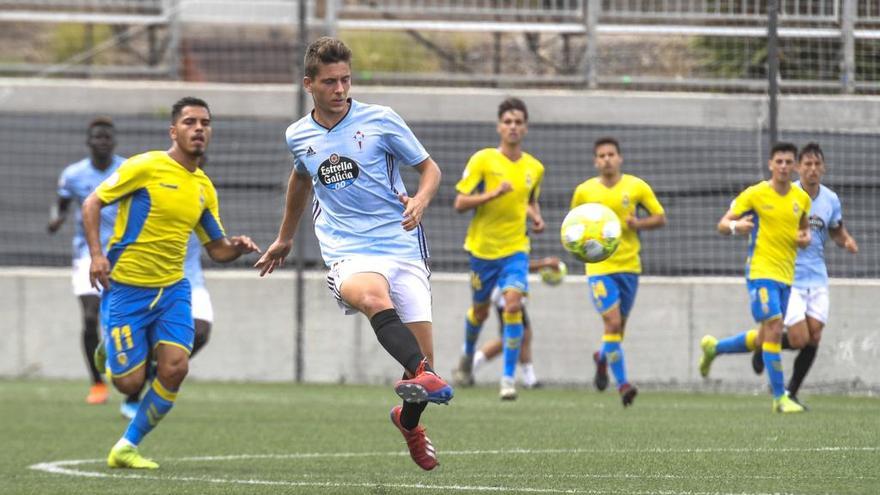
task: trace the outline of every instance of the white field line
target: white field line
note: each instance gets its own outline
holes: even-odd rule
[[[432,485],[420,483],[367,483],[324,481],[280,481],[249,479],[232,479],[178,476],[164,477],[127,472],[119,474],[73,469],[74,466],[103,463],[104,459],[83,459],[47,462],[30,465],[30,469],[54,474],[81,477],[195,482],[221,484],[254,485],[323,488],[373,488],[377,487],[447,491],[520,493],[577,494],[597,495],[610,494],[653,495],[770,495],[763,492],[702,492],[661,490],[653,491],[565,489],[469,485]],[[756,448],[634,449],[522,449],[451,451],[442,452],[444,456],[505,455],[531,455],[601,453],[684,453],[688,454],[758,452],[821,452],[879,452],[880,447],[818,447],[814,448]],[[229,461],[251,459],[312,459],[405,456],[406,452],[341,452],[337,453],[244,454],[235,455],[186,457],[168,460],[181,462]],[[561,478],[624,479],[677,479],[683,476],[671,475],[639,475],[579,474],[557,476]],[[845,477],[849,479],[874,479],[874,477]],[[489,477],[500,478],[505,476],[494,475]],[[508,478],[520,477],[509,474]],[[554,474],[544,477],[553,478]],[[758,476],[746,478],[763,478]]]

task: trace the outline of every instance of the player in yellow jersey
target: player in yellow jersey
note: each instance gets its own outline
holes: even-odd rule
[[[172,145],[168,151],[152,151],[134,156],[122,164],[119,170],[102,182],[83,204],[83,223],[91,259],[90,280],[94,287],[102,286],[101,315],[107,359],[113,384],[122,393],[128,395],[140,390],[147,379],[145,363],[151,349],[157,362],[157,373],[123,436],[110,451],[107,464],[113,468],[156,469],[158,464],[141,456],[136,446],[173,407],[179,388],[188,371],[188,360],[194,337],[190,284],[184,277],[184,260],[190,233],[195,231],[212,259],[221,262],[233,261],[243,254],[260,250],[248,236],[226,237],[220,220],[218,201],[214,185],[197,165],[211,138],[211,116],[207,104],[200,99],[188,97],[177,101],[172,108],[170,134]],[[114,233],[104,255],[99,237],[100,209],[112,203],[119,203]]]
[[[468,230],[463,248],[470,254],[472,303],[466,315],[464,355],[455,374],[457,382],[464,385],[472,383],[472,366],[476,342],[483,323],[488,317],[491,293],[497,285],[504,296],[504,369],[500,387],[501,400],[514,400],[517,396],[514,377],[523,334],[522,298],[528,291],[528,256],[530,249],[527,220],[531,220],[532,232],[541,233],[545,225],[538,202],[544,167],[538,160],[522,150],[522,142],[527,132],[528,113],[526,105],[518,98],[508,98],[499,105],[497,129],[500,139],[499,147],[482,149],[471,157],[456,188],[458,192],[454,206],[459,213],[476,209]]]
[[[641,272],[639,231],[656,229],[666,225],[665,212],[651,188],[643,179],[621,172],[623,160],[618,141],[610,137],[603,137],[594,142],[594,163],[599,175],[580,184],[575,190],[570,204],[571,208],[588,203],[600,203],[612,209],[619,218],[622,229],[621,241],[613,255],[606,260],[598,263],[587,264],[586,269],[594,305],[602,317],[604,325],[601,350],[594,353],[593,357],[596,368],[594,383],[599,392],[605,390],[608,384],[607,366],[612,369],[624,407],[631,405],[638,391],[627,379],[622,343],[627,319],[633,306],[638,286],[638,277]],[[647,215],[639,215],[641,208]]]
[[[746,276],[753,318],[760,325],[755,345],[761,345],[763,359],[773,397],[772,411],[786,413],[802,412],[804,407],[789,398],[784,386],[784,376],[780,355],[784,313],[788,303],[791,287],[794,280],[797,251],[810,245],[811,239],[809,220],[811,201],[809,194],[799,187],[794,187],[790,180],[798,150],[792,143],[778,143],[772,147],[768,164],[771,175],[770,180],[759,182],[739,194],[718,224],[718,231],[723,235],[749,235],[749,253],[746,263]],[[717,353],[728,353],[741,346],[746,347],[746,332],[732,338],[717,341],[708,335],[700,342],[704,355],[700,364],[701,374]]]

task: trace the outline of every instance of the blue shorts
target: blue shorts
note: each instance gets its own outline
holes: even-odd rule
[[[615,273],[603,275],[589,276],[588,280],[594,305],[598,312],[603,315],[618,305],[622,316],[626,318],[633,307],[638,287],[639,275],[634,273]]]
[[[488,302],[494,287],[498,286],[502,292],[509,289],[517,290],[525,295],[528,291],[528,273],[529,259],[526,253],[520,252],[509,256],[493,260],[488,260],[470,256],[471,274],[471,285],[473,293],[473,303],[480,304]]]
[[[755,322],[761,322],[784,317],[785,308],[787,307],[791,289],[789,285],[774,280],[764,279],[755,279],[751,280],[747,280],[747,286],[749,293],[752,314]]]
[[[149,351],[160,343],[178,346],[191,353],[194,337],[194,325],[192,314],[190,285],[186,278],[172,285],[162,288],[146,288],[111,282],[111,288],[104,292],[101,303],[101,316],[103,325],[104,343],[107,352],[108,366],[113,376],[122,376],[127,375],[146,361]]]

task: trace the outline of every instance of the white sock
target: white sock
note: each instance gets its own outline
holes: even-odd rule
[[[486,357],[484,353],[479,349],[474,355],[472,369],[474,372],[486,362]]]
[[[534,367],[532,363],[521,363],[520,365],[522,373],[522,379],[525,386],[530,387],[534,385],[538,381],[534,371]]]
[[[138,447],[130,442],[130,441],[123,437],[114,445],[114,448],[121,447],[128,447],[126,446]]]

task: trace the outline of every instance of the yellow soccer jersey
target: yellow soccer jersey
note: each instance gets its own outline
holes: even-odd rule
[[[738,195],[731,206],[731,210],[738,215],[753,214],[754,228],[749,237],[749,255],[746,262],[746,278],[750,280],[759,279],[769,279],[790,285],[793,283],[797,253],[796,239],[801,217],[808,215],[811,207],[811,200],[808,194],[800,188],[792,186],[786,195],[779,195],[768,181],[763,181],[748,188]]]
[[[524,152],[516,162],[512,161],[495,148],[486,148],[475,153],[470,159],[455,190],[463,194],[471,194],[477,190],[484,191],[493,191],[505,180],[513,186],[511,191],[478,207],[469,226],[463,248],[476,257],[489,260],[502,258],[518,252],[529,252],[530,244],[527,232],[527,209],[530,201],[538,198],[545,168],[537,159]]]
[[[598,177],[591,178],[581,184],[576,188],[572,197],[570,209],[585,203],[601,203],[613,210],[620,220],[622,231],[620,244],[614,254],[603,262],[586,264],[587,275],[600,275],[616,273],[641,273],[640,250],[640,242],[637,232],[629,228],[625,222],[628,217],[636,214],[637,207],[641,206],[652,215],[664,214],[664,210],[651,188],[643,179],[624,173],[618,182],[612,187],[605,186]]]
[[[120,202],[113,235],[108,244],[107,256],[111,264],[110,279],[126,284],[144,287],[164,287],[183,279],[183,264],[190,234],[194,229],[203,244],[221,238],[225,235],[220,221],[217,195],[212,183],[201,169],[191,172],[175,161],[165,151],[151,151],[131,158],[122,164],[118,170],[99,185],[95,193],[105,203]]]

